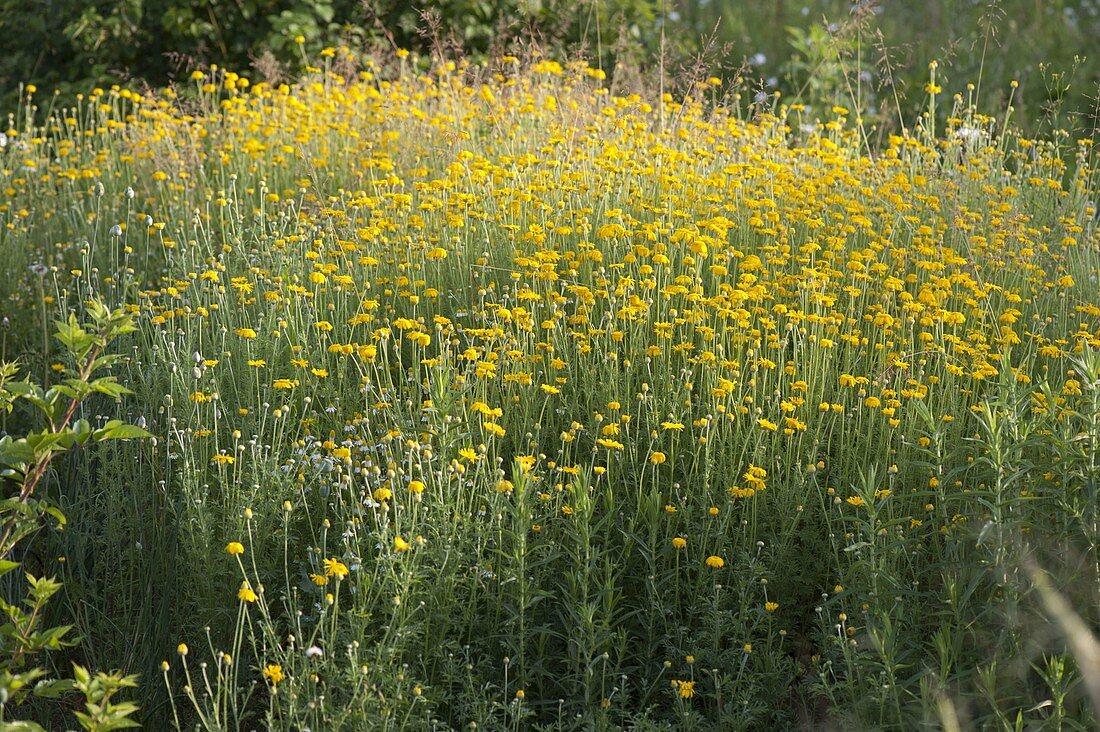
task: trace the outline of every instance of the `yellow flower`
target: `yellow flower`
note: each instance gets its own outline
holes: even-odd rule
[[[240,590],[238,592],[238,597],[241,601],[250,603],[255,602],[258,598],[256,593],[251,588],[248,582],[244,581],[241,586]]]
[[[765,610],[770,613],[776,611],[779,607],[779,603],[769,601],[765,603]]]
[[[225,548],[225,551],[229,554],[235,556],[240,555],[244,553],[244,546],[239,542],[234,541],[228,543]]]
[[[347,566],[337,559],[326,558],[322,561],[327,577],[334,577],[337,579],[343,579],[349,574],[349,570]]]
[[[667,458],[664,452],[656,451],[650,455],[649,460],[653,465],[660,465],[665,463]]]
[[[234,331],[240,337],[246,339],[254,339],[258,336],[255,330],[250,328],[239,328]]]
[[[275,686],[285,678],[280,664],[270,664],[265,666],[262,672],[264,677],[268,679],[272,685]]]
[[[695,681],[679,680],[674,680],[673,684],[677,689],[679,697],[683,699],[689,699],[693,697],[695,693],[694,691]]]
[[[686,539],[678,536],[672,539],[672,544],[675,549],[682,549],[686,547],[687,543]]]
[[[719,569],[723,567],[725,563],[722,557],[714,555],[710,555],[705,561],[707,566],[715,569]]]
[[[408,485],[408,492],[415,494],[421,494],[425,489],[425,484],[418,480],[411,480]]]
[[[406,551],[410,549],[410,544],[399,535],[394,538],[394,551],[398,553]]]

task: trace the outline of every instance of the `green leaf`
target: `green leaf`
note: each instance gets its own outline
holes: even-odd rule
[[[63,512],[59,508],[52,506],[45,506],[39,504],[38,508],[46,514],[52,516],[57,522],[59,527],[63,527],[67,524],[67,519]]]
[[[68,321],[55,321],[56,329],[55,338],[77,357],[77,361],[82,361],[96,343],[96,337],[92,334],[87,332],[78,322],[75,314],[70,314]]]
[[[64,636],[72,629],[72,625],[64,625],[51,628],[35,634],[36,643],[42,648],[50,650],[57,650],[63,647],[75,645],[76,641],[64,639]]]
[[[114,377],[103,377],[90,383],[92,390],[106,395],[116,400],[120,399],[122,395],[131,393],[131,391],[114,380]]]
[[[61,589],[62,584],[54,579],[45,577],[37,578],[27,572],[26,577],[30,587],[29,596],[37,603],[44,603]]]
[[[73,665],[73,670],[75,682],[82,687],[86,687],[90,679],[90,674],[86,668],[74,662]]]
[[[72,431],[75,436],[77,444],[82,445],[86,443],[92,436],[93,432],[90,422],[86,419],[82,418],[73,423]]]
[[[32,520],[36,520],[37,516],[33,508],[17,498],[0,500],[0,514],[9,512],[13,512],[21,514]]]
[[[46,730],[35,722],[27,721],[14,721],[8,722],[0,723],[0,732],[46,732]]]
[[[6,559],[0,559],[0,577],[15,569],[19,567],[20,563],[11,561]]]
[[[24,397],[29,394],[34,393],[41,394],[41,389],[36,385],[30,382],[25,381],[10,383],[5,387],[8,392],[19,397]]]
[[[110,420],[104,427],[97,430],[93,433],[93,441],[98,442],[111,439],[143,439],[153,437],[153,435],[145,430],[135,425],[127,424],[119,420]]]
[[[66,432],[48,432],[48,431],[26,436],[25,440],[26,444],[32,449],[35,457],[62,449],[67,449],[71,445],[64,445]]]
[[[13,440],[6,436],[0,440],[0,464],[7,465],[13,467],[20,468],[34,460],[35,454],[33,447],[24,439]]]
[[[53,679],[51,680],[44,680],[37,683],[33,690],[34,695],[42,698],[55,699],[59,698],[63,695],[74,690],[75,685],[72,679]]]
[[[66,380],[64,384],[59,384],[55,386],[50,390],[50,394],[62,395],[70,399],[80,400],[87,395],[88,388],[86,384],[78,379],[71,378]]]
[[[95,359],[92,363],[93,370],[108,368],[125,359],[127,355],[121,354],[106,354]]]

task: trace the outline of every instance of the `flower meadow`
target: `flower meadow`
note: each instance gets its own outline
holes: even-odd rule
[[[99,88],[66,107],[27,87],[0,149],[3,354],[47,385],[65,372],[51,326],[96,299],[131,316],[135,328],[112,341],[111,373],[133,392],[117,402],[92,396],[78,412],[96,426],[111,418],[140,425],[154,437],[89,446],[55,462],[46,493],[69,523],[38,532],[23,560],[63,583],[52,607],[79,642],[48,657],[138,674],[142,724],[161,729],[790,729],[973,728],[1086,729],[1095,724],[1097,600],[1100,596],[1100,244],[1095,146],[1061,131],[1027,140],[1014,133],[1007,109],[986,117],[971,90],[942,91],[931,66],[926,115],[891,135],[876,135],[852,112],[756,99],[706,79],[675,95],[625,93],[587,64],[507,57],[482,67],[396,55],[368,60],[329,48],[309,76],[293,84],[266,84],[214,67],[158,93]],[[31,702],[4,710],[5,720],[47,713]]]

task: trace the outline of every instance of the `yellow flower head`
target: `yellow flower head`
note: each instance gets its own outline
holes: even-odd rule
[[[240,555],[244,553],[244,546],[239,542],[234,541],[228,543],[225,548],[225,551],[229,554],[235,556]]]
[[[265,666],[262,672],[264,677],[268,679],[272,686],[275,686],[285,678],[280,664],[270,664]]]
[[[337,579],[344,579],[349,573],[348,567],[343,563],[336,559],[327,558],[322,561],[327,577],[334,577]]]
[[[248,582],[243,581],[240,589],[237,594],[239,599],[243,602],[251,603],[255,602],[258,598],[257,594],[252,590]]]

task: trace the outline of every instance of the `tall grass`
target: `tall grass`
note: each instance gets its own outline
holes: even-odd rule
[[[143,417],[158,441],[86,452],[54,485],[72,528],[51,538],[87,660],[140,673],[147,724],[214,729],[910,728],[919,725],[1086,727],[1095,723],[1073,651],[1039,599],[1029,563],[1095,628],[1100,382],[1096,171],[1091,140],[1023,139],[960,95],[949,101],[931,79],[929,107],[955,104],[945,129],[925,124],[875,150],[843,106],[812,118],[804,108],[753,104],[706,81],[684,98],[618,96],[586,65],[506,58],[485,69],[442,63],[422,71],[403,55],[361,63],[345,49],[330,49],[312,76],[293,86],[252,85],[232,72],[195,73],[194,87],[147,96],[112,88],[38,122],[31,106],[15,122],[1,154],[0,247],[14,274],[4,286],[14,345],[36,350],[40,322],[95,295],[130,305],[142,327],[125,346],[128,420]]]

